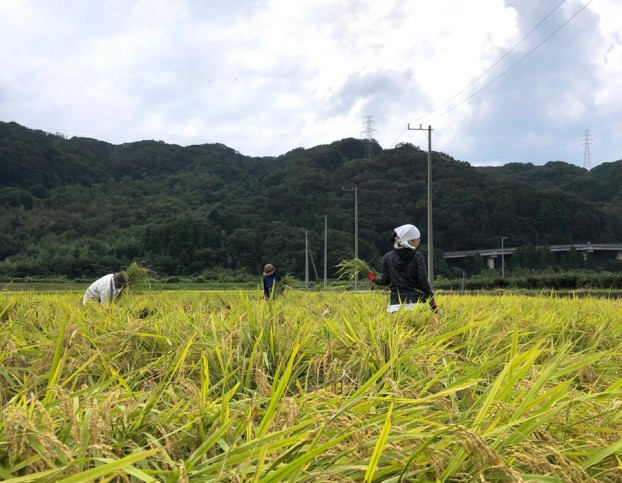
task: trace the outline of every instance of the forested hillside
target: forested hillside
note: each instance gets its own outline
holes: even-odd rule
[[[89,278],[126,265],[139,258],[161,275],[202,275],[208,278],[222,269],[242,270],[256,275],[267,260],[296,276],[303,277],[305,264],[305,231],[308,235],[313,261],[321,272],[324,234],[324,214],[328,220],[329,271],[334,275],[336,263],[353,255],[355,194],[342,188],[358,187],[359,256],[376,265],[389,246],[388,237],[395,226],[412,222],[421,228],[425,250],[427,222],[427,151],[406,143],[387,150],[376,144],[372,161],[364,158],[364,140],[346,139],[308,149],[299,148],[277,157],[251,158],[218,143],[185,147],[152,141],[114,145],[92,139],[70,138],[0,121],[0,277],[64,275],[69,278]],[[500,236],[507,236],[508,247],[565,243],[622,243],[622,161],[602,164],[589,171],[560,161],[541,166],[515,163],[497,168],[478,168],[440,152],[432,152],[435,274],[448,276],[452,273],[441,255],[447,251],[498,246]]]

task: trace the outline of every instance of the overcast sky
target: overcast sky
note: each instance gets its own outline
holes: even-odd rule
[[[497,165],[512,162],[544,163],[556,159],[584,167],[587,147],[591,166],[622,159],[622,0],[307,0],[0,0],[0,121],[14,121],[29,128],[120,143],[149,139],[184,145],[220,142],[250,156],[277,156],[298,147],[308,148],[350,137],[374,137],[385,150],[406,141],[427,149],[427,133],[406,128],[432,125],[432,148],[474,165]]]

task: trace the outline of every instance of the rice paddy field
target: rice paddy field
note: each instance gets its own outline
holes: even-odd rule
[[[440,313],[432,314],[425,305],[420,311],[386,314],[387,294],[375,291],[365,293],[288,291],[282,298],[267,303],[259,290],[239,291],[131,292],[110,307],[81,306],[81,292],[0,292],[0,480],[11,482],[159,481],[172,482],[268,482],[291,481],[328,482],[525,482],[622,482],[622,301],[603,298],[559,298],[552,296],[438,295]]]

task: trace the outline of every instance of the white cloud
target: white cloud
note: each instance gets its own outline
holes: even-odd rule
[[[559,159],[579,163],[582,159],[581,133],[588,127],[600,149],[593,164],[622,158],[622,142],[613,127],[621,115],[622,41],[617,20],[622,14],[622,5],[616,0],[596,0],[570,20],[590,0],[568,0],[555,10],[559,2],[524,2],[516,0],[445,0],[441,2],[306,0],[251,0],[232,2],[221,0],[149,0],[93,2],[26,0],[0,1],[0,121],[16,121],[28,127],[119,142],[150,138],[183,144],[221,142],[249,155],[279,155],[299,146],[310,147],[348,137],[363,137],[364,116],[374,115],[377,141],[385,148],[404,141],[425,145],[425,137],[406,129],[407,124],[434,125],[434,148],[467,162],[544,161]],[[548,19],[522,42],[518,42],[553,10]],[[549,40],[545,38],[566,22]]]

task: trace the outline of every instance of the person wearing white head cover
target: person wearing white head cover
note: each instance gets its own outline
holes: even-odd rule
[[[383,256],[382,263],[381,276],[377,277],[372,273],[367,274],[369,279],[375,285],[388,286],[390,290],[390,304],[387,312],[396,312],[403,309],[412,310],[420,303],[428,303],[434,312],[438,312],[438,306],[435,301],[433,292],[429,281],[424,259],[418,249],[421,236],[419,229],[410,223],[396,227],[391,237],[394,249]]]
[[[416,226],[410,224],[406,224],[396,228],[394,231],[395,235],[394,248],[397,249],[401,247],[406,248],[413,249],[418,248],[410,243],[410,241],[416,240],[420,240],[420,232]]]
[[[85,305],[91,300],[97,300],[102,306],[106,306],[120,295],[122,289],[128,286],[127,273],[123,271],[121,272],[113,273],[103,276],[91,284],[87,289],[83,298],[83,304]]]

